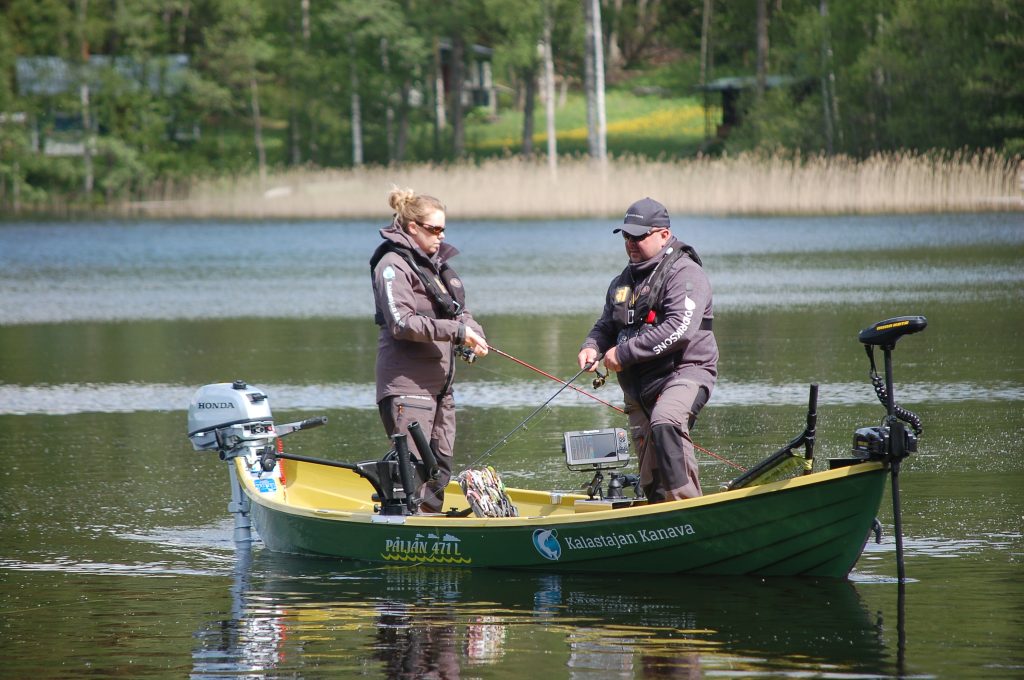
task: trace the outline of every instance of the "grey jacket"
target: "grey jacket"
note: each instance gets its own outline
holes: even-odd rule
[[[673,238],[658,255],[644,262],[629,265],[609,285],[603,312],[581,347],[592,347],[602,353],[617,345],[617,356],[624,369],[616,375],[625,395],[649,407],[664,388],[679,381],[690,380],[706,388],[710,396],[717,377],[718,346],[711,325],[713,311],[711,286],[700,264],[684,254],[672,263],[667,273],[660,296],[649,302],[654,314],[630,320],[627,315],[635,291],[642,293],[669,250],[687,250],[688,246]]]
[[[372,285],[378,317],[385,322],[380,327],[376,365],[376,398],[378,402],[387,397],[405,395],[428,395],[435,398],[451,392],[455,369],[454,347],[464,339],[467,325],[483,337],[483,331],[467,309],[460,310],[453,318],[439,318],[436,306],[419,276],[406,259],[393,251],[384,254],[372,271]],[[459,254],[457,249],[443,241],[436,255],[429,257],[396,224],[379,230],[382,238],[411,251],[418,266],[437,279],[442,263]],[[450,287],[462,287],[461,280],[456,277],[449,280]]]

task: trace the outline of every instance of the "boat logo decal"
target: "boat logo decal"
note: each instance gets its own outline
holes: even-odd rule
[[[430,531],[425,534],[418,532],[411,538],[399,536],[385,540],[385,547],[381,555],[384,560],[389,561],[442,564],[460,564],[467,565],[472,563],[472,559],[461,554],[461,539],[451,533]]]
[[[611,548],[620,550],[624,547],[666,541],[677,541],[697,534],[692,524],[682,524],[657,528],[639,528],[631,531],[619,533],[612,532],[604,534],[583,536],[577,535],[564,535],[561,540],[567,550],[571,551],[596,549],[603,550]],[[541,548],[537,543],[536,533],[534,540],[539,550],[544,554]]]
[[[267,477],[269,478],[257,478],[253,479],[254,484],[259,492],[264,493],[271,493],[277,490],[275,479]]]
[[[557,538],[557,531],[553,530],[538,529],[533,532],[532,538],[534,547],[541,556],[549,560],[555,561],[559,560],[562,551],[561,546]]]

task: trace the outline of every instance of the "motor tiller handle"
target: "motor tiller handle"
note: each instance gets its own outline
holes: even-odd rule
[[[325,416],[318,416],[301,421],[297,426],[296,429],[301,430],[317,427],[324,425],[328,422],[328,418]]]

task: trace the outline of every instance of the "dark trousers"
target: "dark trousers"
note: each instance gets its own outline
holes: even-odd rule
[[[702,495],[697,465],[690,429],[706,399],[707,390],[693,381],[682,381],[665,387],[649,412],[626,396],[626,403],[634,447],[638,457],[641,486],[650,502],[698,497]]]
[[[381,419],[389,439],[396,434],[408,434],[409,425],[416,420],[428,439],[438,464],[439,474],[436,479],[428,481],[417,490],[421,500],[420,511],[425,512],[442,512],[445,488],[450,480],[453,466],[453,453],[456,429],[455,406],[453,396],[449,394],[439,400],[430,396],[413,395],[389,397],[379,401],[378,406]],[[413,455],[419,457],[414,443],[409,436],[409,449]]]

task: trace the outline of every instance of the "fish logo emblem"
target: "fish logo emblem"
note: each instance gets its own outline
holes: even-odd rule
[[[534,531],[532,538],[534,546],[540,555],[549,560],[555,561],[559,560],[562,552],[560,544],[557,539],[557,532],[553,530],[538,529]]]

